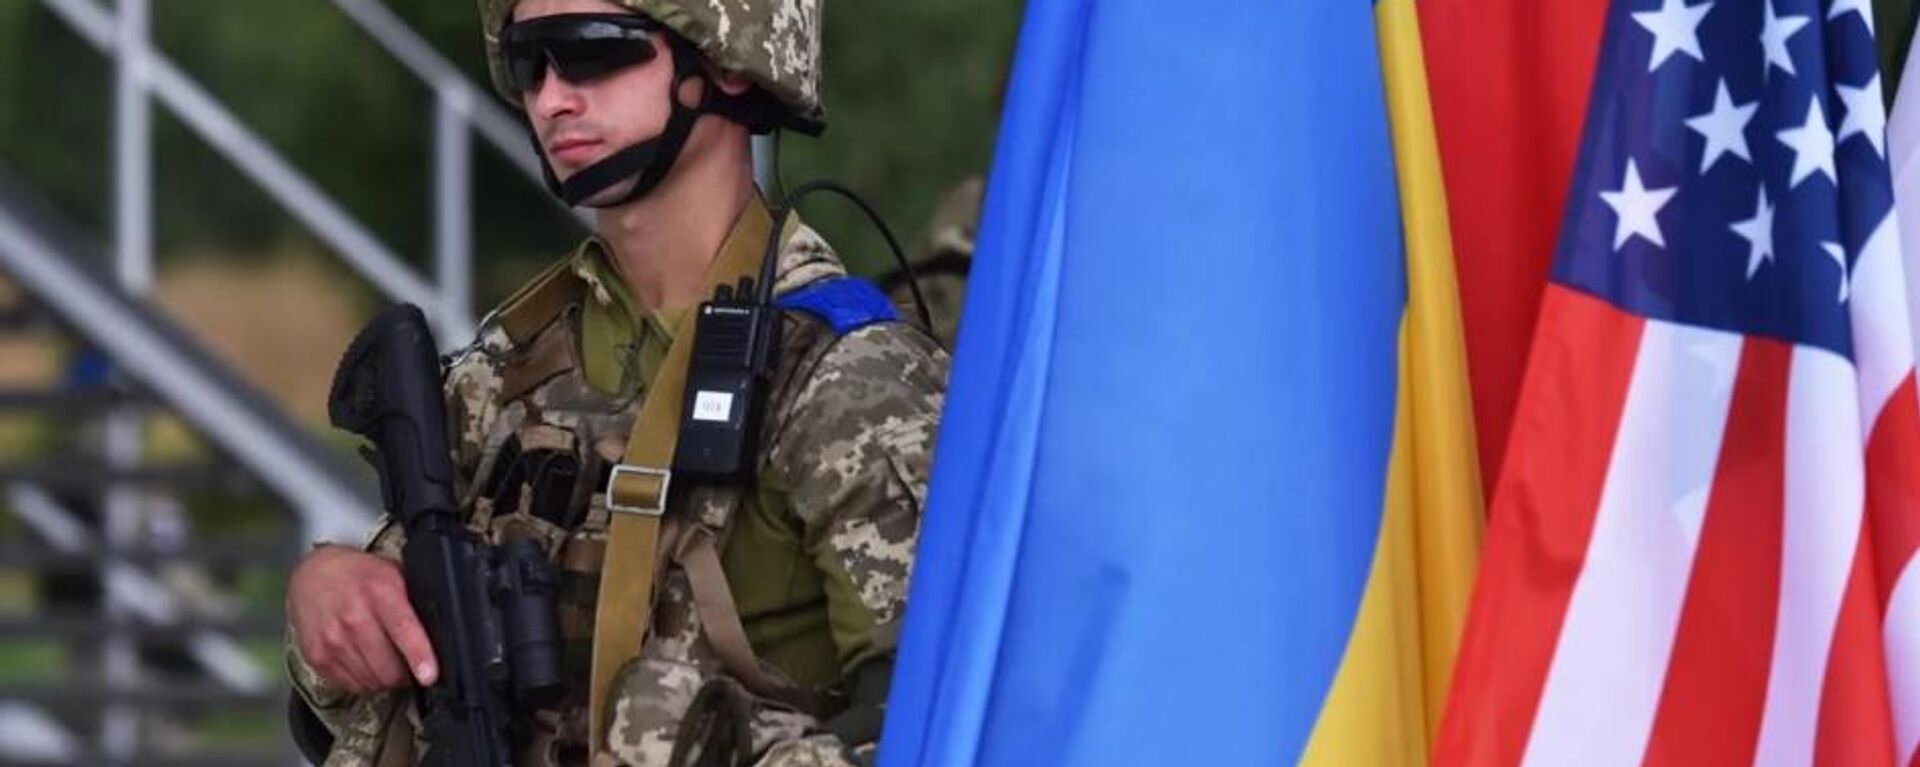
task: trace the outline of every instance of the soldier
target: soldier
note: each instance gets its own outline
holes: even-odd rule
[[[948,349],[954,348],[975,243],[977,226],[984,187],[982,177],[971,176],[946,192],[939,203],[911,259],[921,292],[927,303],[934,336]],[[911,315],[914,300],[905,271],[897,270],[880,277],[880,284],[898,309]]]
[[[892,664],[949,361],[931,337],[900,321],[877,289],[850,279],[826,241],[794,217],[778,230],[750,177],[749,134],[781,128],[817,133],[824,119],[818,92],[820,0],[478,0],[495,85],[529,120],[556,195],[598,209],[596,235],[546,270],[483,321],[475,342],[448,362],[446,388],[460,491],[470,528],[497,542],[540,541],[561,572],[558,609],[568,684],[564,700],[514,727],[517,765],[844,764],[871,761]],[[403,533],[389,521],[363,549],[321,545],[298,565],[289,583],[289,667],[298,696],[295,712],[328,765],[405,765],[423,758],[413,685],[430,685],[440,672],[395,565]],[[659,526],[656,569],[609,552],[632,505],[616,499],[636,420],[691,332],[694,306],[756,270],[775,235],[781,336],[750,482],[673,481]],[[653,586],[628,606],[649,621],[636,655],[601,676],[602,649],[614,643],[594,631],[633,582],[601,577],[603,567],[652,574]]]

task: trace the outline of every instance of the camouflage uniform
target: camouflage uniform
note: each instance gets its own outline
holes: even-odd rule
[[[983,191],[983,180],[973,175],[949,190],[943,197],[910,259],[918,278],[918,284],[927,303],[934,336],[949,350],[955,343],[973,253]],[[903,317],[918,317],[918,311],[904,271],[896,271],[881,277],[881,284]]]
[[[651,629],[638,658],[620,671],[609,698],[608,739],[588,757],[585,704],[594,601],[608,520],[600,469],[619,460],[641,401],[683,312],[645,312],[630,293],[602,245],[590,240],[487,318],[474,344],[451,359],[446,386],[460,488],[473,527],[496,542],[529,537],[544,543],[562,572],[560,618],[571,688],[563,707],[538,714],[520,765],[663,765],[726,738],[763,765],[842,765],[871,752],[872,743],[844,743],[821,725],[846,705],[845,686],[857,669],[894,653],[948,362],[933,340],[903,322],[874,323],[841,336],[808,313],[785,313],[780,361],[768,401],[756,482],[750,488],[675,485],[660,551],[670,552],[693,536],[712,535],[748,638],[764,670],[800,695],[778,699],[750,690],[727,673],[706,640],[685,567],[669,563],[659,578]],[[288,654],[295,687],[337,738],[326,766],[409,764],[417,760],[418,744],[392,733],[418,730],[407,691],[356,697],[328,687],[301,660],[296,649]],[[824,240],[796,220],[785,231],[778,267],[777,293],[845,273]],[[757,198],[744,211],[716,261],[710,285],[729,284],[765,243],[771,219]],[[557,491],[507,464],[523,465],[531,455],[572,465],[581,480]],[[374,534],[370,549],[396,557],[403,533],[390,523]]]

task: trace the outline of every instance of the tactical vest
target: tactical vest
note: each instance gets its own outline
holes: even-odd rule
[[[588,349],[587,301],[612,301],[618,289],[585,249],[542,274],[484,321],[476,343],[451,358],[447,374],[450,428],[469,527],[496,544],[527,538],[541,543],[562,572],[557,601],[569,690],[559,706],[536,715],[516,764],[568,765],[588,763],[586,700],[596,597],[610,516],[603,490],[608,469],[619,461],[651,373],[665,353],[665,324],[650,316],[619,349]],[[797,680],[787,670],[808,665],[794,660],[811,654],[803,646],[780,664],[757,658],[731,602],[732,588],[713,553],[729,549],[741,509],[763,510],[778,503],[779,490],[763,482],[751,487],[677,485],[669,500],[656,572],[652,624],[638,657],[621,670],[609,699],[610,752],[596,755],[593,764],[665,764],[685,756],[688,744],[710,741],[713,728],[729,713],[751,717],[749,726],[728,728],[741,753],[758,753],[769,742],[801,738],[835,710],[837,691],[824,684],[830,675]],[[784,312],[780,361],[768,396],[767,435],[778,431],[783,408],[837,338],[870,324],[896,319],[883,294],[847,276],[818,237],[798,224],[787,232],[776,288]],[[387,702],[375,765],[412,764],[424,746],[406,694]],[[370,549],[397,555],[401,530],[393,524],[375,534]],[[592,353],[618,359],[617,375],[591,370]],[[747,215],[766,216],[756,204]]]
[[[495,543],[529,538],[541,542],[562,571],[558,611],[570,690],[563,705],[538,717],[521,764],[577,764],[586,762],[585,684],[609,514],[603,492],[608,469],[619,461],[646,387],[608,391],[589,382],[581,344],[582,300],[597,287],[574,270],[556,269],[542,276],[499,311],[477,345],[454,361],[449,370],[449,394],[457,409],[497,404],[497,413],[456,412],[455,428],[484,427],[484,434],[458,435],[461,443],[481,448],[461,457],[470,527]],[[660,542],[652,627],[637,659],[621,672],[609,701],[622,709],[608,713],[611,740],[654,758],[691,738],[698,725],[685,716],[703,690],[720,678],[738,683],[740,692],[755,698],[753,737],[800,737],[836,706],[831,692],[797,682],[778,665],[756,658],[730,605],[731,588],[710,552],[726,549],[738,510],[750,502],[744,487],[685,486],[671,496]],[[823,274],[796,289],[790,272],[778,301],[785,312],[782,355],[769,403],[790,397],[798,377],[837,337],[869,324],[896,319],[884,296],[869,285],[842,275]],[[642,337],[634,353],[643,372],[657,364],[666,340]],[[644,333],[660,334],[660,323],[649,323]]]

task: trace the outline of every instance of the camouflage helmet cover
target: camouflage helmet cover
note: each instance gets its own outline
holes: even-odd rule
[[[720,69],[743,73],[799,118],[820,123],[825,118],[819,95],[819,74],[822,0],[608,0],[656,20],[695,45]],[[517,0],[478,0],[490,71],[496,91],[517,104],[517,96],[505,86],[498,36]]]

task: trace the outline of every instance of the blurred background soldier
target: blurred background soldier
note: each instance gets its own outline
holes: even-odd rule
[[[948,350],[954,349],[967,280],[975,245],[976,233],[984,187],[982,177],[971,176],[944,193],[925,231],[915,244],[911,261],[932,320],[934,334]],[[882,286],[903,315],[912,316],[915,309],[907,274],[902,270],[893,270],[879,279]]]

